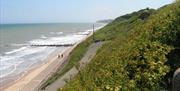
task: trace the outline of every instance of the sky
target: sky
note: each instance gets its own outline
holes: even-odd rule
[[[44,23],[71,22],[94,22],[98,20],[107,19],[113,19],[119,16],[135,11],[149,7],[150,8],[154,8],[156,9],[162,6],[173,2],[175,0],[0,0],[0,22],[1,24],[8,23]]]

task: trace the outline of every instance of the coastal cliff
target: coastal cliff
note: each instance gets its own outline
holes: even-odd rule
[[[121,90],[122,91],[151,91],[170,90],[172,85],[171,84],[171,80],[173,76],[173,72],[180,66],[180,49],[179,51],[180,43],[180,1],[175,1],[174,3],[167,5],[156,10],[147,8],[133,13],[118,17],[112,22],[107,25],[95,33],[95,39],[99,41],[104,41],[103,45],[98,51],[96,55],[92,60],[88,66],[79,73],[72,81],[68,82],[64,88],[58,89],[64,91],[98,91],[102,90],[105,91],[110,90],[117,91]],[[92,37],[89,37],[84,43],[79,45],[86,47],[92,43]]]

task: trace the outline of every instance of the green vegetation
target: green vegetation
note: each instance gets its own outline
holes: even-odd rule
[[[169,5],[164,6],[157,10],[150,9],[146,9],[119,17],[109,24],[100,30],[95,33],[96,39],[103,41],[108,41],[98,51],[95,57],[88,66],[77,75],[74,80],[70,81],[65,87],[59,90],[66,91],[127,91],[155,91],[166,90],[170,89],[168,79],[172,79],[173,72],[176,68],[180,67],[180,1],[176,1],[176,2]],[[75,63],[82,57],[88,46],[92,41],[91,36],[90,38],[81,44],[80,44],[83,49],[83,51],[79,49],[72,59]],[[84,43],[89,43],[86,45],[81,45]],[[80,54],[82,56],[76,56]],[[77,57],[77,59],[73,59]],[[74,49],[77,50],[78,48]]]

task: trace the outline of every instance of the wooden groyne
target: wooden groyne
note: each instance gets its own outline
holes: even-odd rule
[[[64,46],[64,47],[73,46],[75,44],[30,44],[30,46],[55,46],[59,47]]]

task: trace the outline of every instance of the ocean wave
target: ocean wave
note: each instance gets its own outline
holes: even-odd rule
[[[16,65],[12,65],[14,66],[11,66],[6,70],[1,71],[0,78],[2,78],[13,73],[16,69]]]
[[[22,72],[26,70],[31,66],[34,64],[35,64],[44,60],[49,55],[54,51],[55,51],[56,48],[39,47],[29,47],[25,49],[20,51],[21,50],[17,51],[16,52],[18,53],[14,53],[3,56],[0,56],[0,64],[1,62],[0,67],[0,73],[3,73],[1,74],[0,74],[0,78],[7,76],[11,74],[17,74]]]
[[[59,35],[63,34],[63,32],[58,32],[55,34]]]
[[[79,32],[76,34],[81,35],[88,35],[92,32],[88,30],[84,32]]]
[[[48,38],[44,35],[41,35],[42,40],[43,39],[44,39]]]
[[[62,32],[50,32],[50,34],[54,35],[55,34],[60,35],[64,33]]]
[[[74,44],[79,41],[83,39],[85,36],[84,35],[72,34],[70,35],[69,35],[58,37],[51,37],[47,39],[43,40],[44,39],[39,39],[33,40],[29,42],[31,46],[32,45],[47,45],[62,44]]]
[[[13,51],[5,52],[5,54],[10,54],[18,52],[26,49],[28,47],[20,47],[22,48],[11,50]]]

